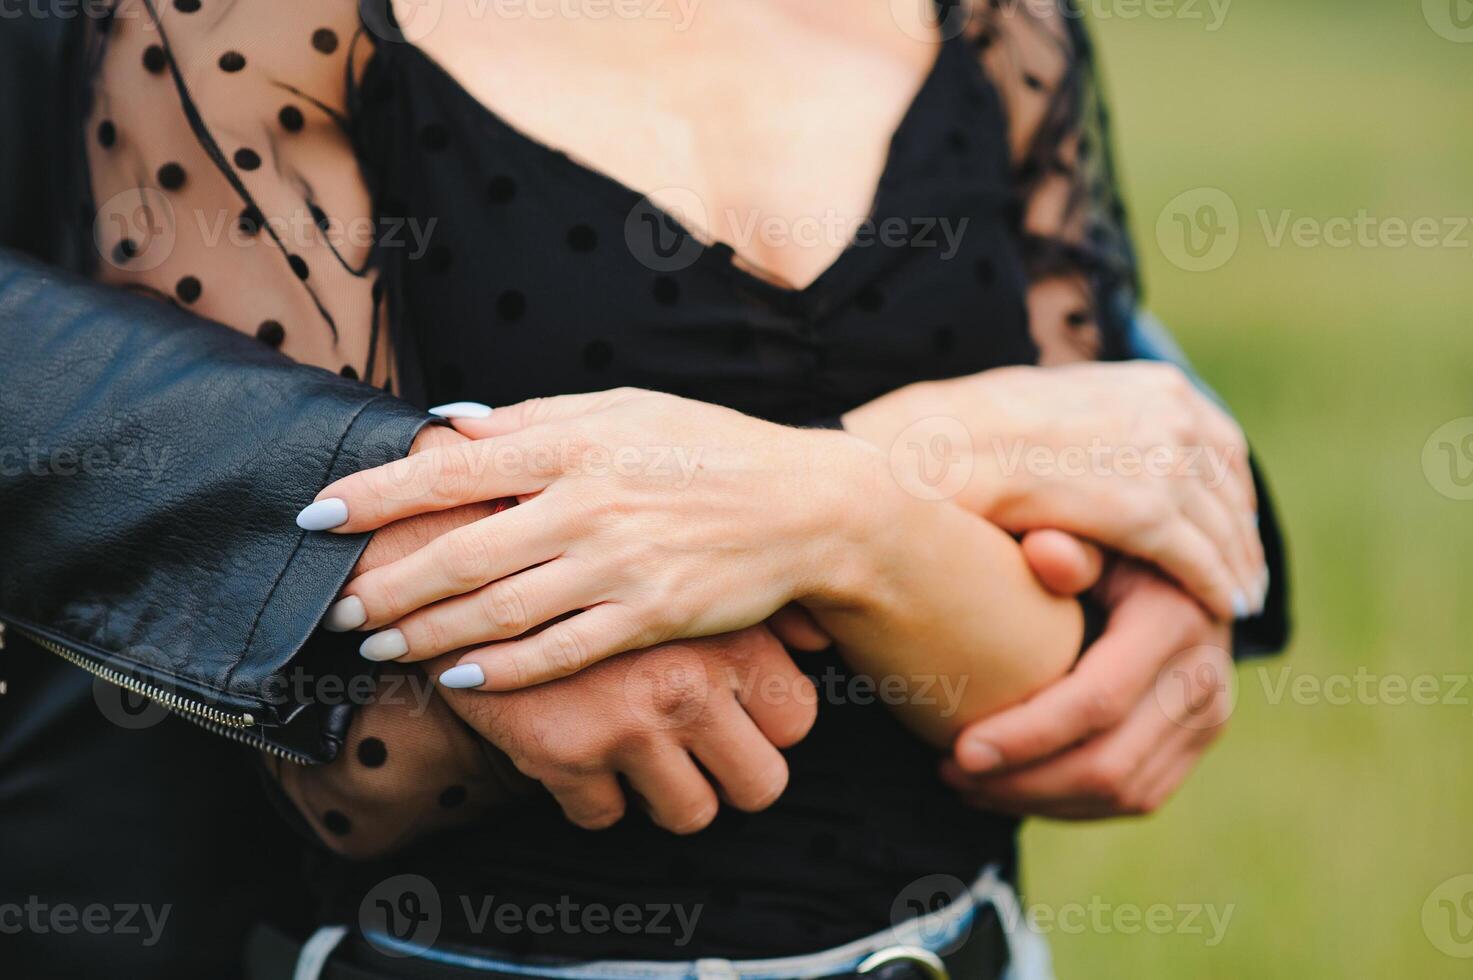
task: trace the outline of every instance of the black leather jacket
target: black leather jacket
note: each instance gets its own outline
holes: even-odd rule
[[[322,370],[297,365],[246,336],[147,299],[90,284],[9,256],[0,263],[0,360],[7,382],[0,390],[0,614],[10,629],[74,663],[213,728],[320,762],[332,758],[346,698],[332,705],[310,695],[325,690],[324,675],[350,679],[360,660],[329,635],[309,645],[313,630],[367,542],[366,536],[313,535],[296,529],[293,516],[327,483],[351,472],[402,457],[428,416],[408,403]]]

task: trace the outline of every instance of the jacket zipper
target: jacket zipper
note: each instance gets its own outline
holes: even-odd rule
[[[47,651],[107,682],[161,705],[175,714],[213,733],[250,746],[283,759],[305,765],[311,762],[306,756],[274,745],[255,733],[246,730],[256,726],[253,714],[226,711],[133,678],[112,668],[98,664],[84,655],[26,629],[9,623],[16,632]],[[0,622],[0,650],[4,647],[4,634],[7,624]]]

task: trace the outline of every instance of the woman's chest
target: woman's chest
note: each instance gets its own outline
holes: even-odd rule
[[[845,247],[847,231],[868,216],[892,136],[935,60],[937,45],[923,23],[900,31],[890,4],[831,0],[752,0],[743,4],[639,4],[637,16],[623,16],[615,4],[600,18],[587,9],[544,0],[528,0],[518,16],[476,17],[468,4],[446,3],[440,26],[418,45],[478,102],[533,140],[567,153],[590,168],[644,194],[712,239],[730,243],[744,259],[799,287],[815,279]],[[819,221],[832,232],[805,237],[784,231]]]

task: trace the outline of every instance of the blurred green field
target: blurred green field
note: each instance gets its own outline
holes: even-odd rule
[[[1473,17],[1467,0],[1272,3],[1236,0],[1215,32],[1207,19],[1148,16],[1151,5],[1123,0],[1086,0],[1099,46],[1150,306],[1171,325],[1201,370],[1235,407],[1271,475],[1292,546],[1297,633],[1289,655],[1242,668],[1231,729],[1178,798],[1152,819],[1092,826],[1035,823],[1024,834],[1028,900],[1055,911],[1097,897],[1115,907],[1205,905],[1232,914],[1220,944],[1185,930],[1162,936],[1110,924],[1050,932],[1061,978],[1432,978],[1473,976],[1473,888],[1439,885],[1473,869],[1473,687],[1443,675],[1473,674],[1473,504],[1439,494],[1424,471],[1422,449],[1434,429],[1473,410],[1473,227],[1449,245],[1300,245],[1271,239],[1281,217],[1437,219],[1445,237],[1473,214],[1473,26],[1460,44],[1433,30],[1438,8]],[[1224,191],[1238,211],[1238,251],[1217,269],[1186,272],[1156,236],[1157,216],[1180,193],[1204,186]],[[1360,668],[1370,679],[1435,685],[1437,704],[1398,703],[1396,687],[1342,704],[1280,687],[1302,676],[1328,694]],[[1153,7],[1183,12],[1186,0]]]

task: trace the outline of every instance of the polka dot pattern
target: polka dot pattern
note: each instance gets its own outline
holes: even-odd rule
[[[86,130],[96,201],[143,184],[188,203],[214,194],[231,236],[207,248],[180,221],[180,241],[162,266],[144,272],[142,240],[120,237],[102,242],[115,281],[143,284],[204,316],[233,324],[266,346],[349,379],[392,385],[366,355],[378,307],[437,326],[424,343],[424,382],[434,400],[473,398],[501,405],[517,396],[635,384],[679,390],[786,421],[802,422],[919,377],[947,376],[1030,359],[1023,279],[1090,257],[1077,275],[1089,285],[1053,314],[1072,331],[1102,330],[1095,297],[1124,289],[1129,267],[1114,250],[1124,212],[1102,179],[1107,160],[1089,89],[1068,88],[1074,76],[1012,44],[1014,27],[983,14],[987,30],[968,32],[968,54],[1010,62],[994,93],[956,75],[965,93],[936,102],[897,140],[875,204],[877,215],[964,213],[974,219],[948,256],[910,244],[854,247],[810,290],[790,289],[710,243],[686,265],[638,251],[621,208],[607,207],[608,187],[548,180],[549,157],[532,145],[486,145],[475,128],[410,114],[426,78],[383,71],[351,106],[342,88],[357,23],[322,4],[281,5],[279,51],[225,31],[201,41],[219,9],[212,0],[155,0],[174,11],[167,40],[123,22],[110,34],[114,54]],[[723,846],[739,854],[757,838],[786,840],[785,856],[815,866],[862,860],[903,882],[923,876],[908,860],[943,863],[951,838],[929,834],[924,859],[906,858],[902,836],[868,820],[893,797],[911,824],[933,828],[952,803],[935,788],[931,766],[866,750],[865,776],[886,768],[927,773],[895,794],[872,793],[862,821],[835,827],[811,816],[843,809],[844,785],[813,789],[808,811],[722,818]],[[351,161],[352,148],[333,121],[360,105],[375,124],[414,118],[379,148],[406,178],[382,189],[377,214],[440,217],[433,239],[385,256],[383,272],[357,275],[364,253],[337,255],[323,242],[334,225],[366,216],[336,211],[365,195],[352,166],[329,170],[321,160]],[[483,784],[460,772],[419,767],[410,744],[381,728],[355,729],[338,768],[373,785],[405,772],[430,773],[417,782],[417,817],[440,827],[481,805]],[[731,909],[748,901],[746,889],[708,885],[719,868],[699,844],[660,840],[649,845],[648,865],[688,888],[708,888],[714,904]],[[180,112],[169,128],[157,120],[174,74],[214,100],[198,107],[238,185],[225,181]],[[378,811],[324,796],[303,810],[337,845],[350,846],[372,834]],[[1047,187],[1073,189],[1089,215],[1055,216],[1060,248],[1048,253],[1018,234]],[[965,175],[987,200],[1015,200],[1000,223],[997,205],[908,195],[936,172]],[[1072,105],[1091,117],[1048,146],[1030,145],[1027,113]],[[824,719],[845,743],[871,749],[867,723],[891,724],[879,709],[857,720]],[[795,910],[791,930],[821,942],[827,922]],[[1023,135],[1014,160],[1004,153],[1009,122]],[[974,856],[974,817],[959,848]],[[795,787],[816,774],[795,769]]]
[[[273,320],[265,320],[257,327],[256,337],[264,343],[273,348],[280,348],[285,340],[285,329],[279,321]]]
[[[186,173],[180,164],[170,162],[160,168],[157,174],[157,182],[162,189],[173,191],[184,187],[187,177]]]
[[[144,50],[143,64],[146,71],[151,74],[160,75],[167,69],[168,61],[167,56],[163,48],[158,45],[151,45]]]
[[[377,768],[383,766],[388,758],[388,752],[386,744],[382,739],[375,737],[368,737],[358,742],[357,757],[360,764],[369,768]]]

